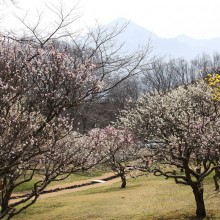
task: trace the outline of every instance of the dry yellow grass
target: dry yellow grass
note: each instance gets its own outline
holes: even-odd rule
[[[120,183],[116,183],[112,185],[104,187],[90,189],[78,192],[74,192],[60,196],[56,196],[39,200],[37,203],[26,211],[15,218],[17,220],[88,220],[127,220],[170,219],[194,219],[195,213],[195,207],[194,198],[192,193],[190,187],[181,185],[176,185],[173,180],[165,180],[161,177],[147,176],[149,177],[141,177],[137,179],[129,179],[127,189],[120,189]],[[205,183],[205,200],[208,217],[207,219],[220,219],[220,193],[214,192],[214,186],[212,182]]]

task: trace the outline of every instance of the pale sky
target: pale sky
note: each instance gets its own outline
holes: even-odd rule
[[[126,18],[139,25],[144,27],[162,37],[168,38],[183,34],[196,38],[209,38],[220,37],[220,0],[81,0],[79,3],[79,7],[78,11],[82,13],[82,17],[80,19],[82,25],[92,26],[97,21],[101,24],[106,24],[120,17]],[[32,15],[34,10],[38,9],[40,12],[43,8],[42,4],[52,2],[54,4],[59,4],[61,0],[55,0],[51,1],[47,0],[17,0],[18,6],[24,11],[31,8],[29,13],[29,17],[34,18]],[[19,25],[13,20],[8,15],[2,24],[8,28],[12,28]],[[73,0],[63,0],[64,5],[69,8],[78,1]],[[46,16],[47,21],[51,18],[49,12]],[[10,9],[20,15],[17,9]]]

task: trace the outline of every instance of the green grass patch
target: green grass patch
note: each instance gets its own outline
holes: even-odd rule
[[[14,192],[23,192],[32,190],[36,181],[38,180],[36,179],[32,179],[31,181],[27,182],[24,183],[20,185],[15,188]]]
[[[101,170],[90,170],[92,171],[82,172],[76,172],[72,174],[67,178],[61,181],[55,181],[50,184],[50,186],[54,186],[59,184],[60,186],[60,184],[69,183],[77,181],[85,180],[89,179],[93,177],[98,177],[104,174],[105,172]]]
[[[105,172],[105,171],[97,169],[92,169],[94,170],[83,172],[76,172],[70,175],[70,176],[63,180],[59,181],[55,181],[50,183],[49,186],[54,186],[67,183],[73,183],[74,185],[74,182],[79,181],[85,180],[89,179],[93,177],[98,177],[104,174]],[[39,176],[35,176],[31,181],[27,182],[24,183],[18,186],[14,191],[15,192],[26,192],[32,190],[35,183],[41,179],[41,177]]]

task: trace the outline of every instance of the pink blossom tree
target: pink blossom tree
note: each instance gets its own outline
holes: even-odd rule
[[[203,81],[187,87],[180,87],[171,91],[165,95],[157,95],[153,96],[145,95],[140,99],[135,108],[123,111],[119,120],[119,124],[128,128],[138,136],[142,140],[144,147],[148,149],[149,154],[146,160],[150,160],[152,168],[156,176],[164,176],[167,178],[173,178],[177,184],[184,184],[191,187],[195,198],[196,206],[196,216],[201,217],[206,216],[206,212],[203,195],[204,189],[203,184],[203,180],[208,176],[216,169],[220,167],[219,163],[214,163],[220,155],[220,137],[219,132],[220,126],[219,103],[213,101],[208,86]]]
[[[109,168],[121,178],[121,188],[126,188],[126,176],[131,172],[136,170],[140,157],[140,150],[139,145],[136,141],[134,135],[127,129],[117,129],[111,126],[109,126],[103,129],[95,129],[96,135],[97,135],[95,139],[97,143],[98,149],[102,148],[102,158],[104,158],[101,163]]]

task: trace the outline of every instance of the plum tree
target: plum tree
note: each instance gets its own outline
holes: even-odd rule
[[[206,216],[206,212],[203,195],[204,190],[203,185],[203,180],[214,171],[220,167],[219,163],[214,163],[220,155],[220,147],[219,142],[220,138],[219,103],[213,101],[209,88],[205,82],[201,81],[187,87],[180,87],[171,91],[164,95],[144,95],[138,102],[135,108],[129,109],[122,111],[118,123],[118,127],[125,127],[129,129],[141,139],[144,147],[148,149],[149,154],[146,160],[151,161],[152,168],[156,176],[164,176],[167,178],[174,178],[176,183],[188,185],[192,188],[196,203],[196,216],[201,217]]]

